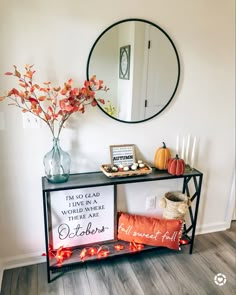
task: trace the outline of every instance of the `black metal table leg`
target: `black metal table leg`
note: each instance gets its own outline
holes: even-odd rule
[[[193,250],[195,235],[197,220],[199,206],[200,200],[202,181],[203,175],[201,174],[202,175],[185,177],[183,183],[183,188],[182,192],[185,193],[190,199],[192,203],[196,198],[196,204],[194,212],[193,213],[192,206],[189,207],[189,212],[191,224],[188,228],[185,226],[184,230],[185,230],[184,234],[186,235],[191,231],[190,246],[190,248],[189,253],[192,254]],[[189,184],[192,179],[195,189],[195,191],[191,197],[190,193]]]

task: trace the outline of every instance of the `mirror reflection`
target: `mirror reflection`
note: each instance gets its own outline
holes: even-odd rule
[[[178,54],[172,41],[165,31],[156,25],[148,21],[135,19],[130,19],[116,23],[105,30],[98,38],[95,42],[90,52],[87,65],[87,78],[96,75],[98,79],[103,79],[109,90],[105,95],[105,105],[99,104],[99,106],[106,114],[119,121],[135,123],[145,121],[159,114],[165,109],[172,99],[178,86],[180,73],[180,67]]]

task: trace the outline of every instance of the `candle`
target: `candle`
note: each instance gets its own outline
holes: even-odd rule
[[[194,168],[195,155],[196,141],[196,137],[194,137],[192,149],[191,162],[191,168]]]
[[[180,239],[179,243],[182,245],[185,245],[189,243],[190,242],[186,239]]]
[[[114,249],[118,251],[119,251],[124,249],[124,245],[119,244],[115,244],[117,245],[114,245]]]
[[[177,135],[176,142],[176,154],[180,153],[179,152],[179,135]]]
[[[187,138],[186,153],[186,157],[185,161],[186,159],[186,164],[190,163],[188,161],[189,154],[190,140],[190,136],[191,138],[190,133]]]
[[[82,259],[83,261],[86,256],[87,254],[87,249],[85,248],[83,248],[80,254],[81,261]]]
[[[183,136],[182,149],[181,157],[184,161],[185,147],[185,139]]]
[[[93,256],[97,254],[97,249],[92,247],[88,249],[88,254],[89,256]]]
[[[142,250],[144,247],[144,245],[142,244],[136,244],[137,251],[138,250]]]
[[[97,258],[98,256],[98,258],[107,257],[109,253],[109,250],[101,250],[98,254]]]
[[[139,251],[143,249],[144,247],[144,245],[142,244],[138,244],[133,241],[131,242],[130,243],[130,250],[133,251]]]

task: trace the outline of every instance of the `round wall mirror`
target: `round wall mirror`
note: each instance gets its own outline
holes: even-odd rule
[[[89,54],[87,65],[87,79],[93,75],[97,75],[97,79],[103,80],[105,85],[109,86],[109,91],[104,94],[105,104],[98,103],[99,107],[109,116],[118,121],[130,123],[136,123],[148,120],[159,114],[168,106],[175,94],[179,83],[180,73],[180,64],[177,51],[173,42],[166,32],[158,26],[149,21],[140,19],[128,19],[117,22],[106,29],[96,40]]]

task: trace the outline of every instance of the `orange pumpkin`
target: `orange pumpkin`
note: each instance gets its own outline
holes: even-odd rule
[[[171,157],[171,155],[170,151],[166,146],[164,142],[163,143],[163,147],[158,148],[155,154],[154,161],[154,167],[160,170],[167,170],[168,166],[168,162]]]
[[[173,158],[169,159],[168,164],[168,173],[172,175],[176,175],[178,176],[183,174],[185,170],[185,164],[184,160],[179,158],[177,154],[175,158]]]

